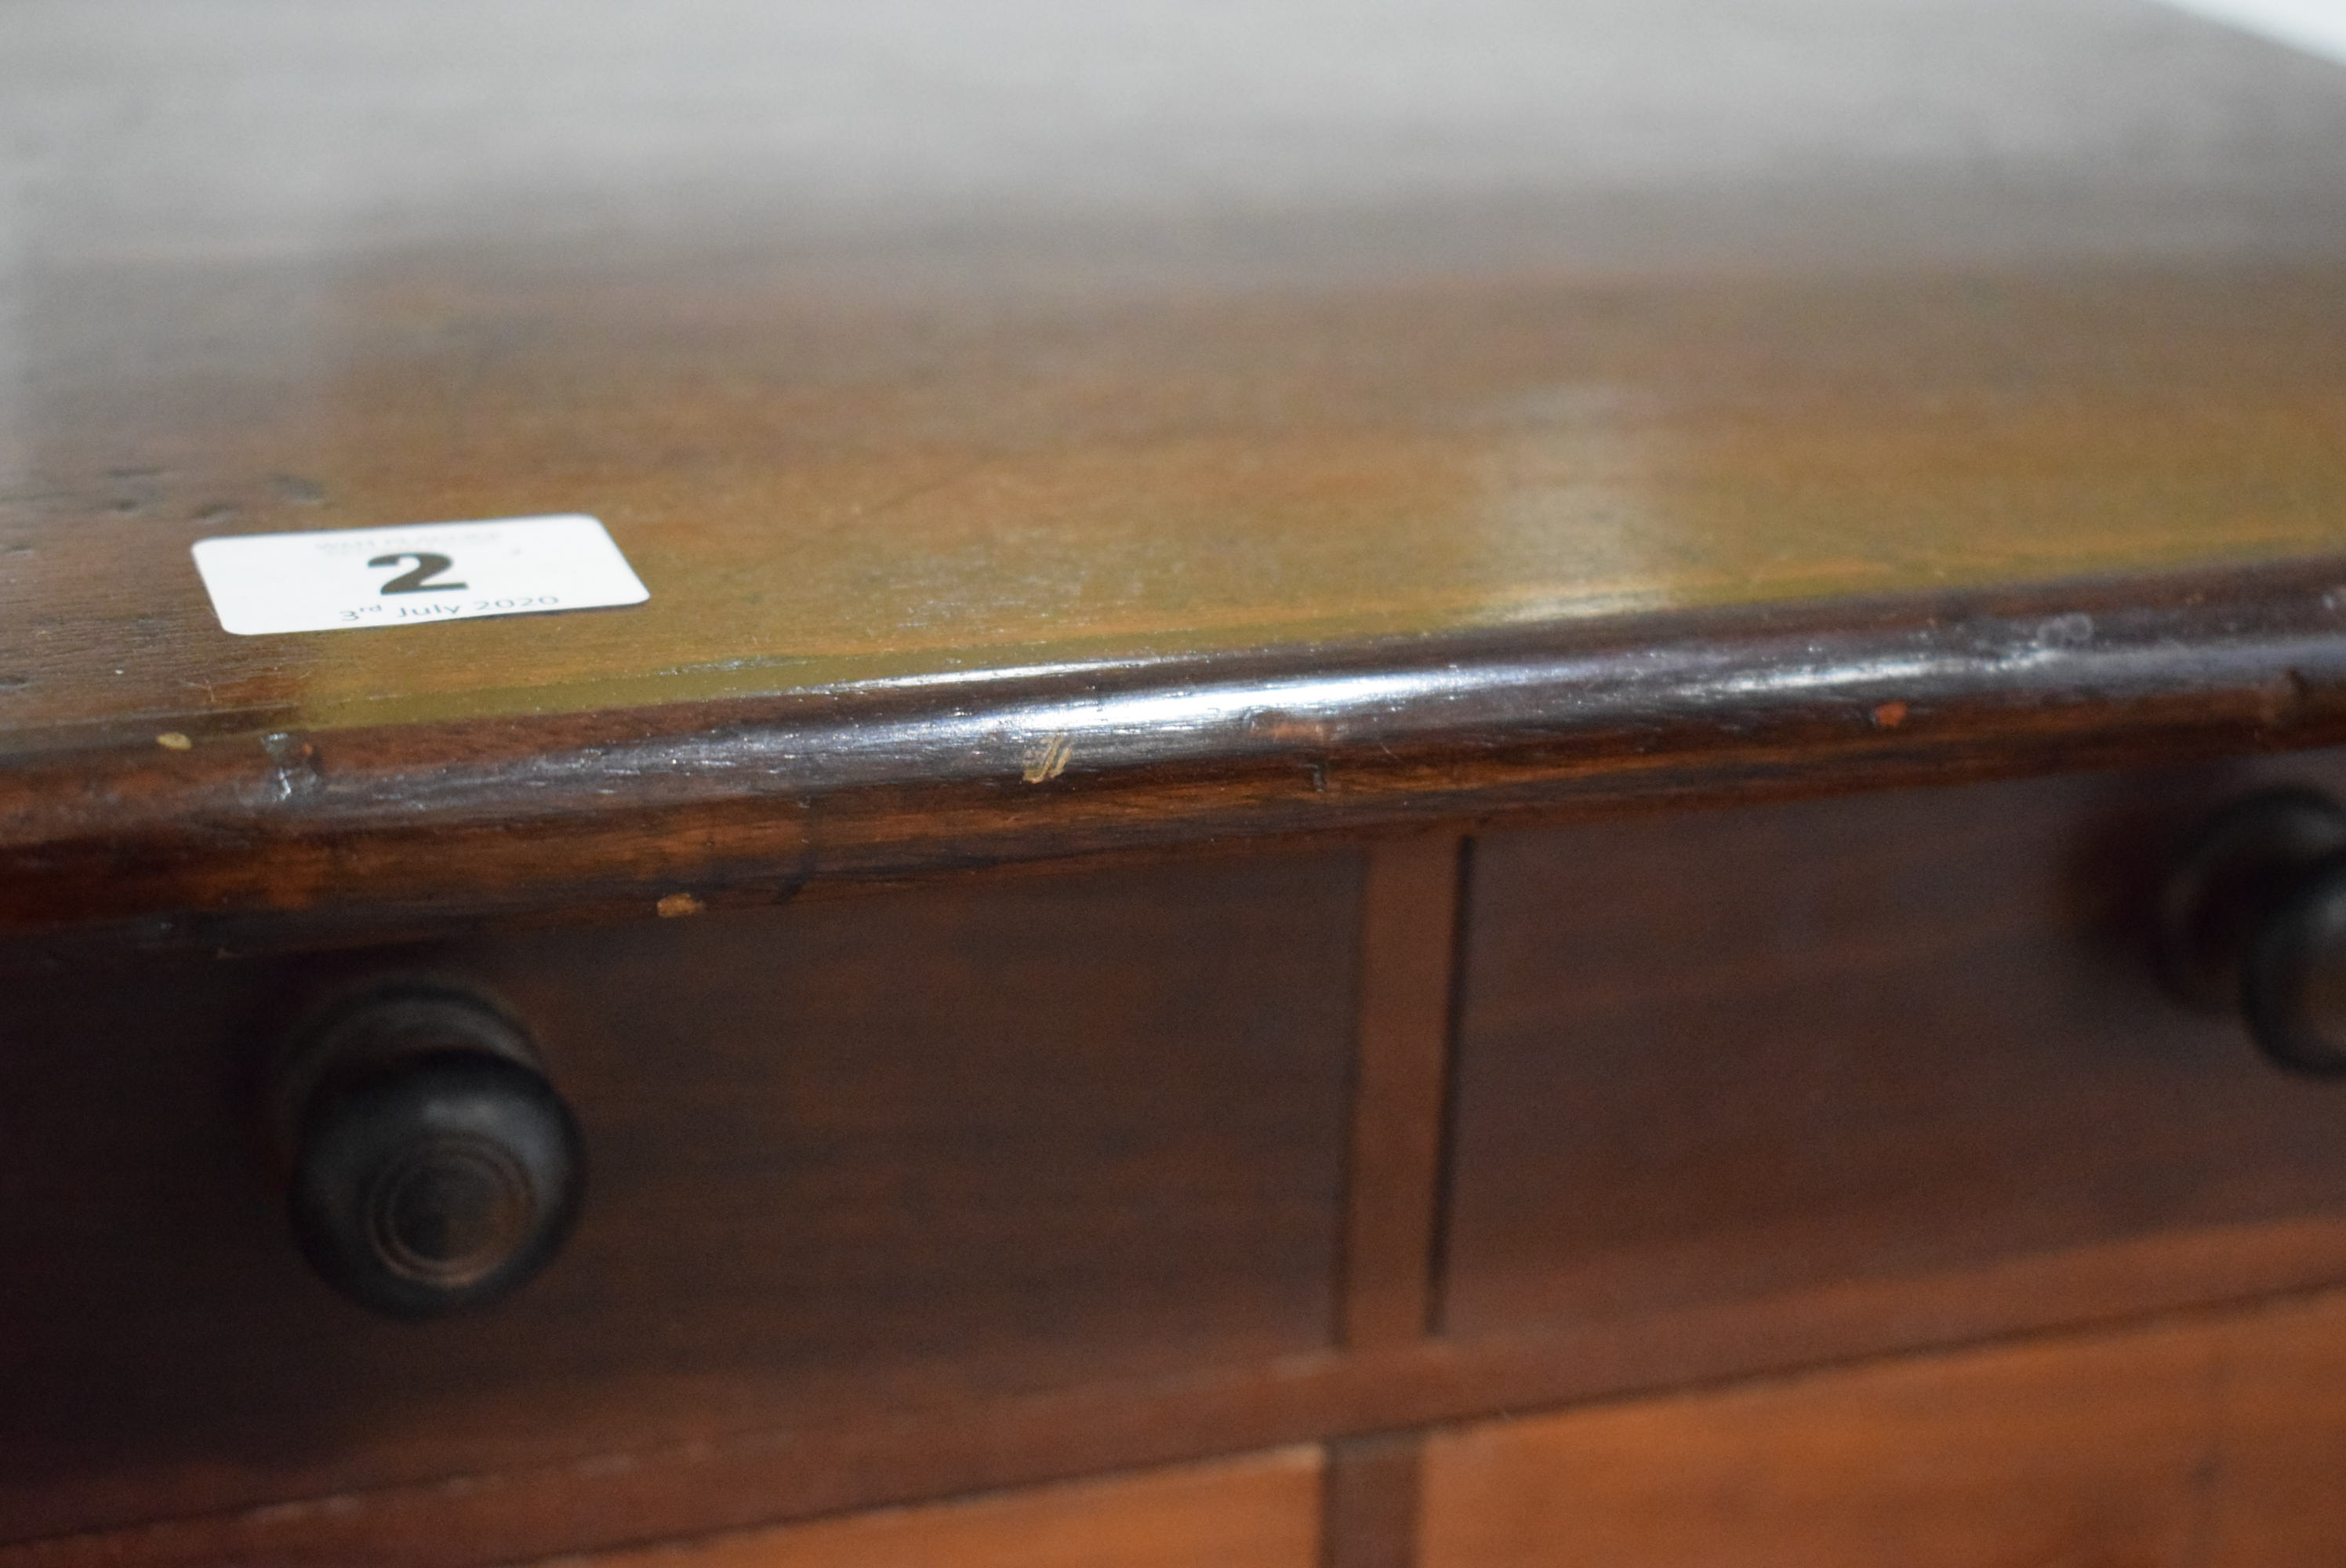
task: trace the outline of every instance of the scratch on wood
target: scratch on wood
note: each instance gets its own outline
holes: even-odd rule
[[[1025,783],[1035,784],[1056,778],[1064,772],[1072,756],[1072,737],[1064,731],[1048,736],[1041,745],[1029,748],[1023,760],[1023,776]]]
[[[2311,684],[2300,671],[2292,667],[2268,682],[2259,690],[2262,720],[2270,728],[2283,728],[2296,722],[2307,709],[2311,695]]]
[[[1246,728],[1250,735],[1285,744],[1330,745],[1338,739],[1338,727],[1327,718],[1299,715],[1278,709],[1263,709],[1249,714]]]
[[[299,736],[289,732],[273,732],[261,738],[261,746],[274,764],[270,776],[270,787],[279,803],[290,801],[314,789],[321,782],[314,747]]]

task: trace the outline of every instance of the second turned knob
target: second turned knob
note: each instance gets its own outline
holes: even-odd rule
[[[2249,797],[2212,818],[2178,860],[2168,881],[2160,914],[2163,957],[2171,984],[2184,999],[2209,1011],[2237,1008],[2255,1042],[2280,1065],[2320,1076],[2346,1074],[2346,809],[2312,789],[2289,789]]]

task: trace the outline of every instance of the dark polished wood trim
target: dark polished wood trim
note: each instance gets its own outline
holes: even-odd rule
[[[1341,1341],[1354,1348],[1403,1342],[1427,1332],[1433,1301],[1433,1253],[1450,1058],[1462,839],[1453,832],[1380,842],[1368,851],[1362,898],[1361,984],[1348,1167]]]
[[[1728,799],[2099,767],[2346,741],[2346,559],[2324,558],[2248,568],[1911,597],[1543,624],[1458,635],[868,685],[741,701],[385,728],[197,737],[185,752],[141,737],[0,765],[0,935],[74,933],[132,948],[234,949],[371,940],[496,918],[670,913],[968,869],[1254,836],[1693,799]]]
[[[2053,1327],[2079,1328],[2346,1284],[2346,1224],[2308,1221],[2163,1236],[2012,1259],[1966,1274],[1954,1290],[1946,1276],[1818,1288],[1749,1303],[1470,1340],[1426,1339],[1377,1350],[1322,1352],[1174,1379],[1101,1383],[1012,1400],[882,1413],[857,1421],[581,1459],[575,1462],[276,1504],[265,1508],[0,1547],[0,1568],[186,1568],[228,1561],[362,1568],[452,1568],[583,1552],[1315,1441],[1359,1436],[1981,1340]]]
[[[1423,1439],[1419,1433],[1405,1432],[1344,1441],[1329,1445],[1323,1479],[1321,1568],[1415,1568],[1420,1522],[1420,1478]]]

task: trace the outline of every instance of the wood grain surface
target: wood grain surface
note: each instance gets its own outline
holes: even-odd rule
[[[2164,1237],[2024,1258],[1947,1276],[1809,1290],[1755,1303],[1457,1343],[1433,1341],[1381,1351],[1283,1358],[1267,1364],[989,1399],[903,1414],[876,1410],[798,1427],[404,1483],[0,1547],[6,1568],[195,1568],[222,1562],[459,1568],[1011,1487],[1346,1434],[1368,1434],[1576,1400],[1651,1393],[1691,1383],[2100,1320],[2184,1302],[2237,1302],[2346,1278],[2346,1226],[2298,1222]],[[1389,1545],[1383,1520],[1354,1517],[1372,1548]]]
[[[14,751],[87,739],[150,746],[163,729],[233,746],[262,734],[618,708],[915,682],[939,708],[994,671],[1057,668],[1716,606],[2000,585],[2340,552],[2342,471],[2331,436],[2345,351],[2345,239],[2337,261],[1919,277],[1598,281],[1564,275],[1008,310],[908,300],[892,312],[831,299],[760,267],[652,255],[586,278],[439,276],[432,259],[388,259],[342,303],[332,383],[245,387],[239,332],[195,362],[186,391],[128,384],[114,464],[144,477],[27,473],[5,526],[5,718]],[[602,514],[653,595],[642,607],[358,632],[234,637],[215,624],[186,546],[218,534],[568,511]],[[256,311],[299,278],[225,277]],[[303,500],[286,500],[268,467],[300,459]],[[286,450],[288,419],[330,426]]]
[[[2346,1488],[2333,1460],[2346,1436],[2346,1299],[2334,1294],[2098,1336],[2039,1341],[1470,1429],[1433,1436],[1425,1451],[1421,1568],[1867,1568],[1885,1563],[1953,1568],[1994,1563],[2119,1563],[2152,1568],[2318,1568],[2334,1563],[2346,1520]]]
[[[1621,820],[1480,846],[1468,891],[1455,1167],[1439,1291],[1447,1332],[1342,1339],[1345,1236],[1417,1234],[1364,1198],[1402,1196],[1441,1107],[1424,1090],[1362,1099],[1360,962],[1411,951],[1405,890],[1437,898],[1455,865],[1434,840],[1389,851],[1227,859],[628,926],[475,938],[406,952],[100,970],[10,992],[0,1143],[20,1205],[0,1227],[17,1255],[55,1259],[0,1302],[10,1343],[50,1348],[10,1364],[6,1565],[197,1564],[226,1560],[451,1568],[801,1520],[1302,1442],[1333,1442],[1325,1531],[1339,1568],[1390,1563],[1407,1532],[1411,1428],[1862,1357],[2093,1324],[2346,1281],[2346,1203],[2336,1182],[2337,1087],[2281,1078],[2229,1023],[2172,1011],[2133,932],[2165,851],[2210,806],[2278,778],[2346,780],[2336,755]],[[588,1128],[591,1196],[575,1250],[496,1316],[417,1330],[365,1322],[301,1275],[252,1157],[253,1064],[274,1000],[390,960],[470,972],[538,1019],[552,1069]],[[1362,1137],[1406,1104],[1409,1138]],[[1387,1041],[1423,1068],[1425,1031]]]
[[[6,725],[267,731],[757,695],[855,680],[1457,627],[1617,610],[2024,580],[2337,548],[2338,288],[2346,256],[2346,92],[2331,70],[2142,5],[1794,0],[1685,20],[1602,0],[1541,8],[1391,4],[1364,29],[1311,2],[1203,25],[1160,0],[1105,5],[1088,26],[1035,5],[980,25],[933,0],[774,16],[705,0],[648,25],[605,0],[547,29],[523,0],[411,6],[396,26],[261,0],[219,8],[152,0],[119,29],[55,0],[10,7],[0,43],[16,242],[3,254],[8,310]],[[229,638],[211,623],[184,551],[200,535],[548,512],[605,514],[654,591],[643,609],[343,636]]]
[[[2208,812],[2270,779],[2346,785],[2335,757],[1871,796],[1487,837],[1478,841],[1465,962],[1443,1325],[1467,1336],[1543,1317],[1576,1321],[1750,1298],[1797,1287],[1921,1273],[2117,1238],[2291,1217],[2346,1216],[2346,1085],[2281,1072],[2252,1048],[2239,1020],[2187,1011],[2156,982],[2148,929],[2164,864]]]
[[[1019,1493],[862,1515],[692,1543],[562,1560],[566,1568],[1320,1568],[1318,1524],[1321,1454],[1308,1447],[1162,1472],[1035,1489]]]
[[[362,953],[336,964],[203,964],[11,988],[0,1009],[0,1251],[32,1260],[0,1295],[0,1540],[250,1510],[270,1503],[639,1452],[685,1452],[749,1432],[948,1428],[1011,1396],[1179,1377],[1323,1350],[1334,1333],[1359,882],[1357,857],[1341,850],[855,903]],[[379,1320],[327,1290],[300,1259],[267,1161],[265,1074],[282,1023],[312,993],[354,977],[423,970],[486,986],[527,1021],[586,1136],[588,1194],[576,1236],[546,1273],[495,1310],[424,1326]],[[501,1532],[375,1536],[365,1551],[408,1563],[544,1553],[543,1521],[510,1518]],[[879,1500],[852,1463],[809,1474],[841,1506]],[[805,1510],[772,1493],[742,1523]]]
[[[1827,1515],[2013,1554],[2313,1562],[2334,1535],[2335,1300],[2120,1333],[2110,1320],[2346,1280],[2338,1090],[2276,1080],[2221,1023],[2178,1022],[2150,992],[2124,932],[2158,843],[2256,770],[2231,759],[2346,743],[2346,90],[2336,70],[2127,0],[1767,0],[1711,12],[1617,0],[1249,6],[428,0],[393,12],[266,0],[26,0],[0,9],[0,1563],[460,1568],[696,1537],[686,1561],[1169,1553],[1351,1568],[1507,1561],[1648,1527],[1698,1562],[1729,1533],[1772,1551]],[[286,1242],[254,1114],[276,1031],[304,998],[390,962],[465,972],[525,1011],[588,1132],[591,1197],[572,1251],[502,1312],[421,1332],[362,1319],[305,1275]],[[372,632],[233,638],[216,625],[187,553],[199,537],[559,512],[601,515],[652,591],[643,607]],[[2098,1324],[2096,1337],[1443,1436],[1422,1473],[1414,1429],[1871,1356]],[[1434,1207],[1446,982],[1429,959],[1458,862],[1414,836],[1490,827],[1466,918],[1448,1207]],[[1770,1470],[1777,1433],[1879,1463],[1847,1503]],[[961,872],[1179,850],[1196,863],[962,886]],[[2073,779],[1790,807],[1760,801],[2048,773]],[[1241,851],[1328,829],[1395,836],[1375,847]],[[1586,1457],[1591,1508],[1562,1511],[1551,1468]],[[1688,1506],[1658,1455],[1731,1477]],[[923,877],[919,897],[770,907]]]
[[[2346,95],[2334,70],[2145,5],[1774,0],[1688,25],[1650,6],[1392,4],[1360,28],[1302,1],[1206,23],[1152,0],[972,23],[941,4],[762,9],[695,0],[652,24],[599,4],[545,25],[527,0],[408,7],[398,25],[252,0],[224,9],[148,0],[134,27],[33,2],[0,19],[0,930],[82,929],[187,948],[385,937],[487,915],[642,912],[671,894],[754,899],[1002,860],[1552,803],[1586,793],[1745,789],[1801,724],[1813,782],[1893,743],[1910,777],[1959,756],[2023,772],[2184,743],[2218,749],[2335,738],[2336,672],[2301,641],[2334,643],[2346,470],[2337,433],[2346,347]],[[652,589],[643,607],[391,630],[240,639],[214,624],[186,551],[199,536],[549,512],[601,514]]]
[[[10,876],[0,935],[42,938],[36,962],[120,945],[207,952],[396,939],[499,918],[651,914],[664,901],[750,907],[923,875],[1225,840],[1527,812],[1599,814],[1625,804],[1742,799],[2312,746],[2346,739],[2346,561],[2312,561],[2256,569],[1832,605],[1698,612],[1499,632],[1016,677],[940,712],[938,692],[915,687],[649,709],[261,737],[230,746],[69,751],[0,769],[0,845]]]

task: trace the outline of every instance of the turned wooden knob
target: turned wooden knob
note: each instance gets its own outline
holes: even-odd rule
[[[487,1000],[458,987],[419,982],[379,987],[334,1009],[297,1041],[280,1084],[280,1118],[291,1157],[289,1211],[300,1248],[324,1279],[363,1306],[399,1319],[430,1318],[492,1301],[527,1281],[558,1252],[576,1215],[583,1182],[583,1156],[576,1122],[546,1077],[536,1052],[520,1023]]]
[[[2346,809],[2316,791],[2290,788],[2246,799],[2214,817],[2180,855],[2168,881],[2160,915],[2162,957],[2170,984],[2182,1000],[2206,1010],[2238,1010],[2257,1044],[2279,1064],[2321,1076],[2346,1074]]]

